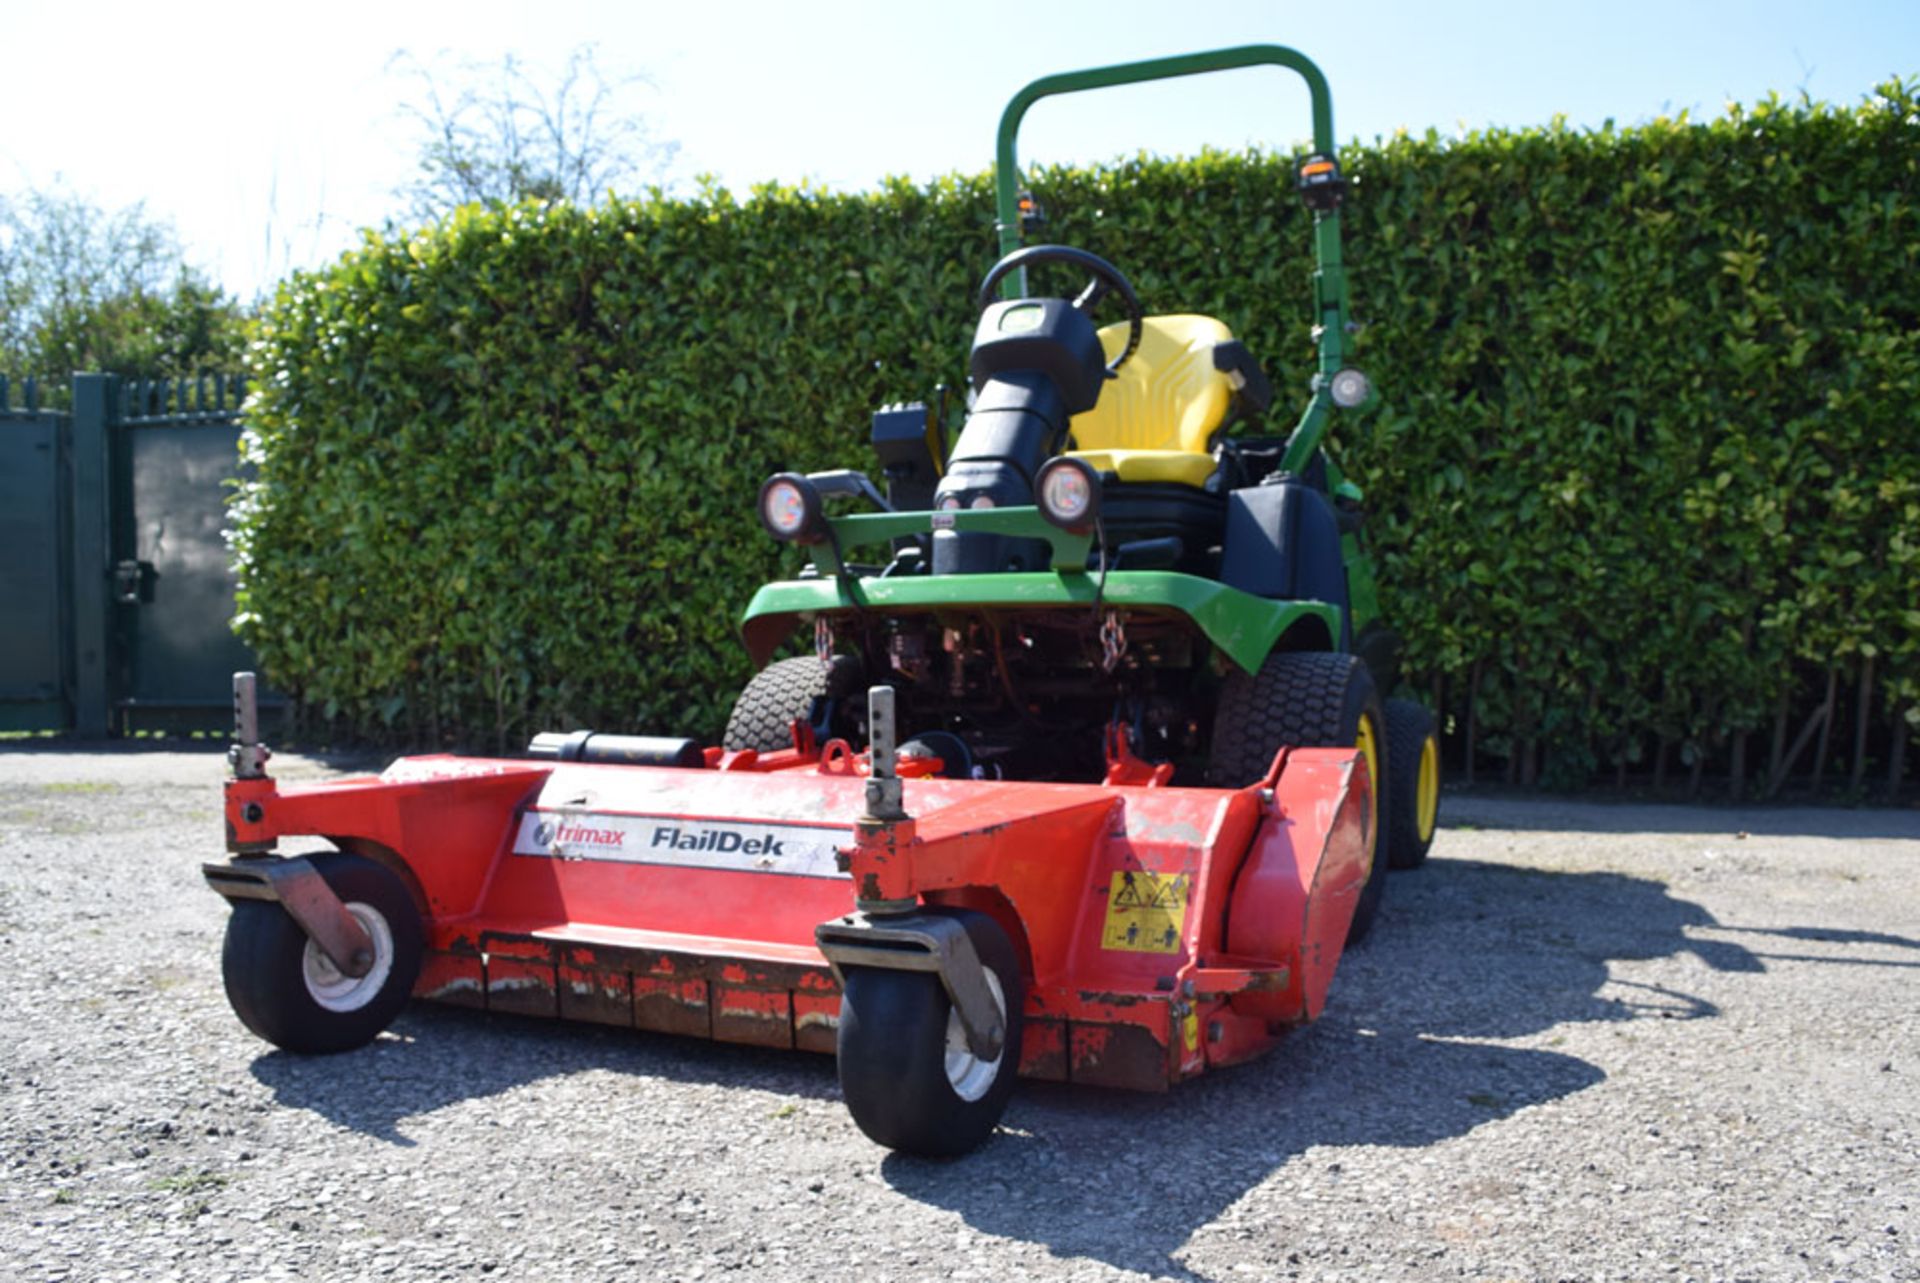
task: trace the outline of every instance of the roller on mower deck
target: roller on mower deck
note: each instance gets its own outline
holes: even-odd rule
[[[961,1154],[992,1134],[1018,1076],[1153,1091],[1258,1055],[1322,1010],[1341,952],[1371,926],[1388,868],[1418,865],[1434,832],[1439,772],[1432,718],[1414,701],[1382,699],[1394,682],[1398,641],[1378,617],[1354,489],[1320,448],[1331,414],[1369,400],[1368,381],[1347,365],[1346,286],[1338,255],[1339,178],[1325,80],[1298,52],[1256,46],[1046,78],[1017,94],[1001,123],[997,190],[1003,257],[982,283],[968,416],[950,448],[942,412],[886,406],[872,426],[886,491],[856,472],[778,473],[761,489],[760,520],[775,538],[805,547],[813,565],[756,595],[742,629],[761,671],[738,697],[723,743],[585,732],[538,735],[523,758],[409,757],[378,775],[283,787],[268,775],[250,674],[237,675],[225,862],[205,865],[207,882],[232,903],[222,968],[234,1011],[259,1036],[294,1052],[339,1052],[373,1040],[413,995],[475,1008],[833,1054],[854,1121],[877,1143],[921,1154]],[[1145,317],[1133,288],[1112,264],[1069,246],[1018,247],[1038,211],[1018,190],[1012,138],[1028,105],[1049,94],[1261,64],[1299,71],[1312,93],[1316,147],[1296,179],[1315,226],[1317,371],[1306,409],[1284,437],[1261,435],[1271,389],[1250,353],[1211,317]],[[1027,296],[1026,274],[1051,261],[1087,272],[1092,282],[1072,300]],[[1126,321],[1097,331],[1088,316],[1108,296],[1124,304]],[[794,630],[808,626],[814,653],[769,663]],[[289,857],[277,845],[290,837],[322,838],[332,849]],[[869,544],[887,550],[883,565],[850,559]],[[829,499],[882,509],[829,514]]]

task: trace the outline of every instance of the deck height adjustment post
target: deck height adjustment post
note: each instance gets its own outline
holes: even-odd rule
[[[233,677],[234,741],[228,752],[228,759],[235,779],[266,779],[265,765],[272,753],[260,740],[258,715],[257,678],[253,672],[235,672]]]
[[[902,783],[897,773],[897,732],[895,712],[895,691],[889,686],[877,685],[870,688],[868,695],[868,727],[870,746],[870,775],[865,788],[867,819],[884,823],[897,822],[909,818],[904,810]]]

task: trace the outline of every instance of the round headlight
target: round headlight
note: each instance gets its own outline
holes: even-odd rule
[[[1347,368],[1340,370],[1333,375],[1330,385],[1331,396],[1335,404],[1344,409],[1356,408],[1366,402],[1373,395],[1370,382],[1366,375],[1357,369]]]
[[[820,537],[822,506],[818,491],[807,478],[797,473],[779,473],[769,478],[762,486],[759,498],[759,515],[765,527],[777,540],[806,543],[816,542]]]
[[[1082,533],[1090,529],[1098,514],[1100,491],[1098,477],[1091,465],[1080,459],[1061,457],[1051,460],[1042,467],[1036,480],[1037,504],[1042,515],[1050,523],[1074,533]]]

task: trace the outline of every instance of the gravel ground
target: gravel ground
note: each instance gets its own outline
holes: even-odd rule
[[[864,1140],[843,1112],[830,1059],[415,1006],[372,1048],[332,1058],[298,1059],[253,1040],[226,1008],[217,963],[226,908],[199,883],[197,862],[219,852],[216,754],[25,748],[0,755],[0,1279],[754,1279],[805,1280],[1724,1279],[1920,1279],[1920,813],[1630,806],[1453,796],[1427,869],[1394,876],[1373,944],[1344,961],[1324,1018],[1263,1061],[1154,1097],[1023,1083],[999,1136],[969,1158],[942,1164],[890,1156]],[[277,758],[283,778],[325,774],[324,763]]]

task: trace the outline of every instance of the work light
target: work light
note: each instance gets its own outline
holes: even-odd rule
[[[1373,394],[1368,377],[1358,369],[1346,368],[1334,373],[1330,383],[1330,393],[1335,404],[1345,410],[1363,405]]]
[[[785,472],[775,474],[762,485],[758,502],[759,514],[765,528],[776,540],[806,544],[818,542],[824,536],[824,521],[822,501],[818,491],[806,477],[798,473]]]
[[[1072,533],[1086,533],[1098,517],[1100,493],[1098,477],[1091,465],[1080,459],[1057,456],[1040,469],[1036,482],[1037,504],[1042,515],[1048,522]]]

